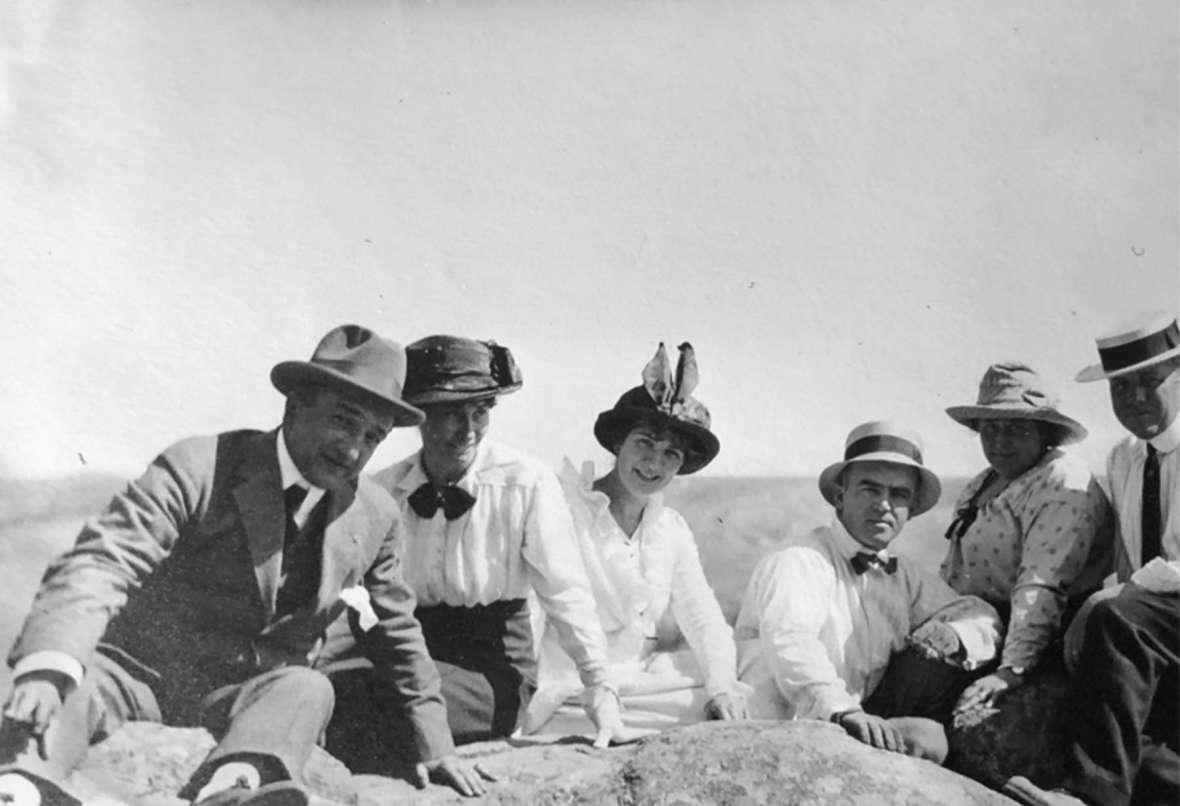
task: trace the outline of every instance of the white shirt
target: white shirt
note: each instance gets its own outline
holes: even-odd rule
[[[960,597],[941,579],[900,555],[893,575],[875,567],[858,576],[852,568],[849,558],[864,550],[838,521],[792,540],[787,547],[762,559],[752,575],[735,626],[739,657],[739,678],[754,687],[750,716],[757,718],[830,718],[832,714],[858,706],[878,685],[894,652],[903,648],[908,633],[935,614],[954,628],[964,646],[969,669],[995,657],[1000,638],[999,618],[992,607],[976,597]]]
[[[531,589],[560,638],[561,645],[577,664],[583,684],[588,687],[607,682],[605,639],[594,610],[594,603],[573,532],[573,526],[556,475],[536,459],[487,439],[479,446],[475,461],[456,485],[476,497],[471,510],[449,522],[440,508],[430,519],[419,518],[406,499],[427,480],[419,451],[375,475],[375,480],[390,492],[401,508],[407,536],[402,569],[407,583],[414,589],[420,607],[436,605],[469,606],[527,597]]]
[[[737,692],[736,651],[732,634],[703,571],[692,532],[680,513],[663,506],[661,496],[653,496],[644,508],[639,525],[631,538],[624,533],[609,511],[610,497],[591,488],[595,476],[592,464],[586,462],[581,475],[567,459],[560,480],[572,513],[577,539],[596,604],[596,612],[606,634],[608,652],[615,680],[625,691],[628,679],[647,669],[642,665],[653,646],[658,622],[668,609],[697,660],[708,696]],[[540,686],[559,682],[563,671],[548,650],[552,635],[546,631],[539,672]]]
[[[299,470],[290,455],[286,445],[282,428],[279,427],[276,442],[282,488],[285,492],[291,485],[298,485],[308,490],[307,494],[294,515],[293,519],[297,527],[302,528],[311,512],[324,494],[324,490],[311,484]]]
[[[1166,430],[1149,440],[1159,453],[1161,514],[1161,545],[1163,560],[1152,564],[1155,572],[1140,573],[1142,545],[1141,521],[1143,470],[1146,459],[1146,441],[1130,435],[1112,449],[1107,460],[1107,473],[1111,489],[1112,502],[1117,515],[1121,551],[1116,553],[1116,572],[1120,582],[1129,579],[1157,591],[1174,591],[1180,588],[1180,417],[1176,417]]]

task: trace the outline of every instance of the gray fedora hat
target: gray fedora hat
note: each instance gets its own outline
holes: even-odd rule
[[[421,423],[425,417],[424,413],[403,398],[402,386],[406,372],[406,358],[403,348],[396,342],[382,338],[367,328],[352,324],[335,327],[321,339],[308,361],[285,361],[273,366],[270,376],[273,385],[284,395],[299,386],[325,386],[358,393],[381,408],[393,412],[396,426],[412,426]]]

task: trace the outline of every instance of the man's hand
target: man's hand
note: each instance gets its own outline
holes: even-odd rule
[[[419,763],[416,767],[417,788],[425,788],[430,781],[451,786],[461,794],[470,797],[486,794],[484,780],[496,782],[498,777],[490,773],[479,763],[473,763],[452,754],[430,761]]]
[[[63,692],[69,684],[68,678],[57,671],[32,671],[17,679],[2,714],[5,721],[13,723],[21,728],[36,742],[38,753],[42,759],[48,760],[48,751],[46,745],[46,732],[62,708]]]
[[[965,659],[966,653],[958,634],[948,623],[939,621],[927,621],[912,632],[907,639],[907,643],[927,658],[958,665]]]
[[[749,715],[746,698],[742,694],[720,693],[712,698],[706,703],[705,710],[706,718],[710,720],[740,720],[747,719]]]
[[[604,748],[612,744],[624,744],[636,741],[648,732],[647,731],[628,729],[622,723],[620,699],[614,689],[606,685],[599,685],[586,690],[583,696],[586,714],[595,727],[596,735],[593,746],[597,748]]]
[[[976,709],[992,706],[998,696],[1004,692],[1020,686],[1023,682],[1023,676],[1014,673],[1007,669],[1002,668],[981,678],[970,685],[961,695],[954,709],[954,714],[960,714]]]
[[[905,741],[899,730],[886,719],[866,713],[858,709],[839,715],[838,723],[851,737],[874,747],[894,752],[904,753],[906,749]]]

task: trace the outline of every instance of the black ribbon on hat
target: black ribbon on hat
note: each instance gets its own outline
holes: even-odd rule
[[[491,353],[491,371],[493,379],[502,387],[514,386],[522,383],[522,374],[511,353],[507,348],[492,341],[485,342]]]
[[[906,456],[918,463],[922,464],[922,455],[915,444],[903,438],[890,435],[871,435],[859,439],[848,446],[845,451],[844,456],[845,461],[870,453],[881,452],[891,452]]]
[[[878,554],[869,552],[859,552],[850,558],[852,566],[857,575],[863,574],[873,567],[878,568],[887,574],[893,574],[897,567],[897,558],[892,556],[886,560],[881,558]]]
[[[460,487],[449,485],[439,488],[428,482],[418,487],[408,498],[408,503],[418,516],[425,519],[431,519],[441,506],[446,520],[455,520],[470,510],[476,501],[475,497]]]

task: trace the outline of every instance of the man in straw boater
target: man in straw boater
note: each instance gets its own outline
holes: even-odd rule
[[[15,680],[0,726],[1,801],[21,805],[78,803],[58,786],[89,748],[132,719],[210,728],[218,742],[180,793],[201,806],[307,804],[302,769],[333,712],[333,692],[327,677],[309,668],[322,647],[325,630],[347,607],[366,630],[369,658],[382,671],[379,704],[399,727],[417,738],[419,782],[440,777],[468,795],[484,791],[479,770],[455,756],[440,695],[439,678],[412,613],[413,598],[399,572],[401,526],[395,503],[371,481],[357,477],[376,447],[394,427],[416,425],[424,415],[401,397],[406,361],[402,347],[354,324],[327,332],[308,361],[284,361],[273,368],[270,381],[287,398],[281,426],[269,432],[243,430],[185,439],[166,449],[99,514],[84,525],[74,547],[51,563],[9,658]]]
[[[753,573],[735,625],[740,679],[755,688],[749,708],[753,718],[832,720],[862,743],[943,763],[948,752],[944,724],[976,668],[995,658],[1002,628],[996,610],[977,597],[957,595],[946,583],[905,556],[890,553],[888,548],[909,520],[933,508],[942,490],[937,476],[924,466],[919,437],[890,423],[877,421],[856,426],[847,438],[843,460],[829,466],[819,476],[819,490],[835,510],[835,521],[789,541],[786,547],[763,559]]]
[[[524,381],[509,348],[494,342],[437,334],[408,345],[405,398],[426,412],[420,430],[422,449],[375,475],[401,507],[407,530],[403,571],[418,600],[417,614],[431,655],[439,665],[452,735],[458,743],[508,736],[516,727],[535,679],[535,652],[527,600],[531,591],[578,669],[585,690],[584,703],[601,746],[624,737],[617,694],[608,674],[606,643],[574,534],[572,519],[555,473],[534,458],[485,438],[498,397],[517,391]],[[382,736],[393,735],[371,725],[366,689],[379,680],[379,672],[356,655],[338,624],[328,638],[334,660],[329,666],[342,708],[329,731],[328,748],[352,766],[380,773],[397,767],[398,747],[383,746]]]
[[[1072,645],[1080,645],[1071,691],[1070,742],[1065,761],[1066,776],[1053,791],[1044,791],[1022,776],[1009,780],[1003,791],[1022,803],[1038,806],[1164,804],[1180,803],[1180,673],[1180,357],[1180,329],[1174,316],[1156,312],[1096,340],[1101,363],[1080,371],[1078,382],[1107,380],[1113,412],[1130,435],[1110,450],[1107,472],[1119,528],[1116,559],[1118,585],[1093,595],[1067,634],[1067,656]]]

